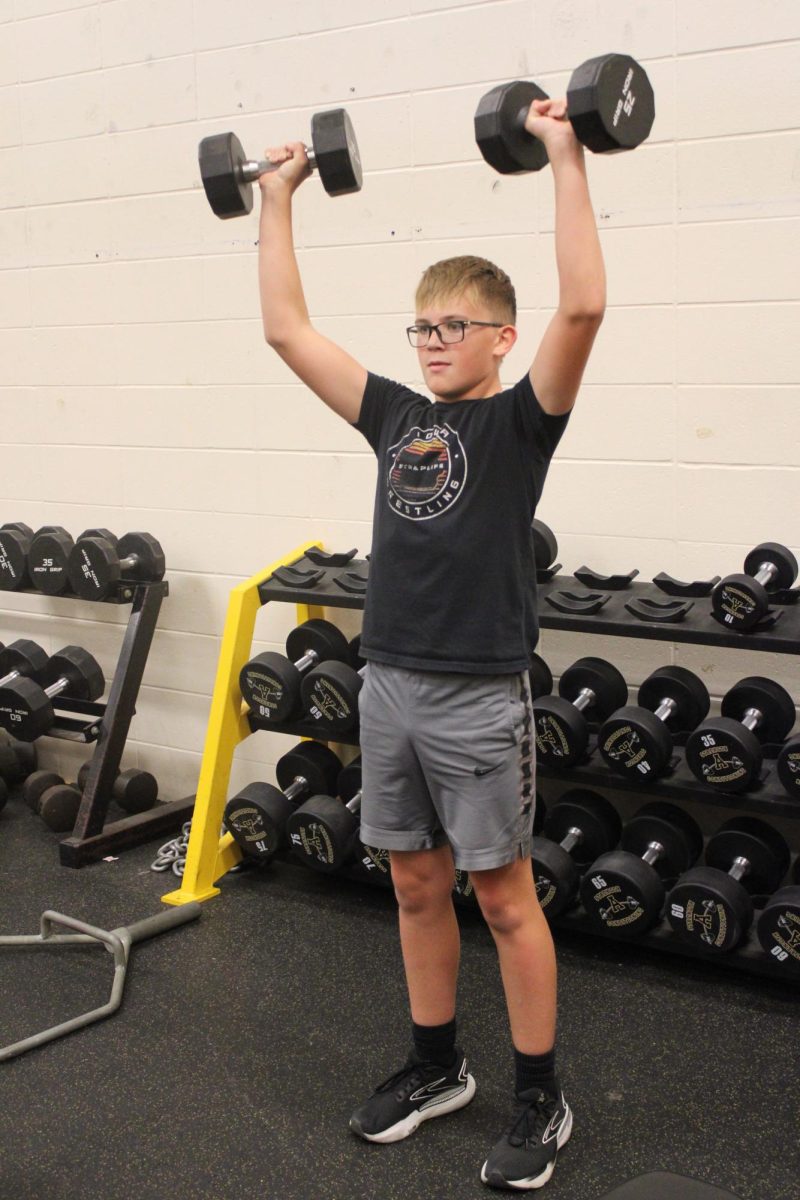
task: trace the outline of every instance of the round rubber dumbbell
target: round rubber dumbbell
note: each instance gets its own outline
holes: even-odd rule
[[[645,805],[623,830],[620,848],[602,855],[586,872],[580,884],[580,896],[590,922],[597,929],[619,938],[634,937],[651,928],[659,919],[665,899],[665,881],[674,879],[688,869],[702,852],[702,835],[694,819],[677,806],[661,802]]]
[[[159,581],[165,572],[165,557],[159,542],[148,532],[130,532],[118,540],[106,530],[106,536],[100,536],[98,531],[90,531],[79,538],[70,552],[68,563],[68,576],[70,585],[75,594],[86,600],[100,601],[112,594],[120,581],[127,583]]]
[[[567,88],[567,116],[579,141],[596,154],[634,149],[649,136],[655,114],[654,94],[646,72],[635,60],[626,55],[607,54],[586,61],[574,71]],[[485,160],[501,174],[518,174],[542,169],[549,161],[544,143],[525,130],[525,121],[532,102],[550,97],[535,83],[517,80],[495,87],[483,96],[476,111],[474,120],[476,141]]]
[[[559,696],[543,696],[533,702],[534,720],[537,755],[540,761],[557,766],[565,767],[573,765],[585,755],[589,737],[587,717],[602,720],[624,705],[628,697],[628,689],[623,677],[616,667],[604,660],[586,656],[576,662],[564,672],[559,682]]]
[[[308,741],[299,743],[279,760],[275,767],[278,787],[262,782],[255,782],[248,785],[227,802],[224,812],[224,823],[246,855],[265,863],[270,861],[286,841],[286,820],[300,802],[317,793],[329,794],[334,788],[342,765],[337,755],[321,742]]]
[[[694,867],[678,879],[667,900],[667,917],[674,932],[682,939],[710,955],[727,953],[738,945],[751,926],[754,912],[752,896],[774,892],[789,867],[790,851],[785,839],[768,824],[755,818],[739,817],[726,823],[708,842],[705,855],[707,866]]]
[[[722,579],[712,591],[712,610],[719,620],[727,626],[738,631],[745,631],[756,625],[768,612],[771,593],[792,587],[798,572],[797,559],[787,547],[777,543],[764,542],[750,551],[744,562],[744,574],[732,574]]]
[[[307,672],[327,659],[348,662],[350,658],[350,649],[346,638],[336,626],[327,620],[314,618],[307,621],[291,631],[286,640],[287,657],[274,652],[264,652],[249,660],[240,671],[239,682],[242,696],[255,717],[265,721],[282,722],[303,714],[300,702],[301,679]]]
[[[307,715],[318,722],[327,732],[336,733],[351,731],[358,723],[358,698],[366,671],[366,665],[357,668],[345,661],[324,661],[307,673],[301,683],[301,701]]]
[[[622,829],[621,821],[612,804],[602,795],[583,789],[575,789],[564,794],[548,811],[544,824],[544,836],[533,838],[531,855],[539,903],[549,920],[557,917],[567,908],[577,894],[580,878],[579,864],[588,865],[617,845]]]
[[[69,558],[75,544],[73,538],[65,528],[57,526],[44,526],[33,535],[27,553],[28,572],[32,586],[44,593],[53,595],[67,593],[70,588],[68,569]],[[81,538],[95,536],[113,538],[114,535],[105,529],[90,529],[81,534]]]
[[[779,752],[776,763],[776,769],[779,780],[788,794],[800,800],[800,737],[796,736],[785,743]]]
[[[706,686],[696,674],[680,666],[664,666],[653,672],[642,684],[638,693],[638,705],[623,707],[611,715],[599,730],[597,744],[601,754],[609,766],[620,773],[637,779],[638,783],[654,781],[668,767],[673,751],[673,732],[693,729],[707,716],[711,700]]]
[[[22,740],[31,741],[47,732],[56,719],[52,700],[63,694],[75,699],[95,701],[103,694],[105,682],[100,666],[89,652],[79,646],[66,646],[51,657],[41,674],[39,684],[27,678],[19,678],[0,688],[0,725]]]
[[[275,170],[281,165],[265,161],[248,160],[237,137],[231,131],[206,137],[200,142],[198,156],[202,183],[212,211],[222,219],[246,215],[253,207],[253,182],[262,175]],[[313,114],[311,125],[311,147],[306,147],[310,168],[317,172],[327,193],[333,197],[359,191],[362,185],[362,170],[358,148],[351,121],[346,111],[340,108]]]
[[[337,779],[336,790],[338,796],[319,794],[313,795],[290,814],[286,823],[286,831],[291,850],[307,865],[322,872],[333,872],[338,870],[352,857],[359,845],[358,834],[360,822],[361,792],[361,763],[359,757],[340,771]]]
[[[757,936],[763,950],[788,974],[800,977],[800,856],[795,861],[793,872],[793,883],[782,887],[769,898],[758,917],[756,924]]]
[[[150,810],[156,804],[158,797],[158,783],[154,775],[149,772],[135,768],[129,768],[117,774],[112,786],[112,799],[127,813],[134,814]],[[85,789],[91,763],[86,761],[78,770],[77,785],[82,793]]]
[[[46,770],[33,772],[26,780],[23,786],[23,798],[32,811],[39,815],[46,825],[55,832],[69,832],[73,829],[81,803],[81,793],[79,789],[66,783],[61,776],[54,772]]]
[[[745,791],[758,780],[763,758],[763,743],[781,743],[793,726],[796,714],[792,697],[782,686],[767,678],[755,676],[740,680],[724,697],[721,704],[721,716],[705,720],[688,738],[685,751],[687,764],[693,773],[701,782],[724,791],[735,792]]]

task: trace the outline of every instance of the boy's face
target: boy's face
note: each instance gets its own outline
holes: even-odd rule
[[[416,349],[426,387],[439,399],[451,401],[485,397],[499,390],[499,370],[504,357],[516,341],[516,330],[511,324],[498,327],[470,325],[465,328],[463,342],[444,343],[439,332],[431,332],[427,345]],[[485,306],[465,292],[436,299],[417,313],[415,324],[431,325],[461,320],[497,323],[497,319]]]

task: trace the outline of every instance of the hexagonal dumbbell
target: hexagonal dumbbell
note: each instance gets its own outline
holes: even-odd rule
[[[338,871],[352,857],[359,845],[358,833],[360,824],[361,790],[361,763],[360,756],[339,772],[336,785],[337,796],[320,794],[313,795],[290,814],[286,823],[287,838],[293,853],[307,865],[322,872]]]
[[[758,939],[764,952],[790,976],[800,977],[800,856],[795,861],[793,873],[794,882],[782,887],[771,896],[757,918],[756,929]]]
[[[74,540],[67,530],[58,526],[43,526],[35,533],[30,541],[27,552],[28,572],[32,586],[46,594],[54,595],[63,594],[69,591],[70,587],[68,572],[69,557],[74,547]],[[81,537],[90,537],[94,536],[113,538],[114,535],[104,528],[85,530]]]
[[[22,789],[23,799],[33,812],[40,816],[44,823],[55,832],[70,832],[74,827],[82,799],[81,791],[76,787],[66,784],[63,778],[55,772],[47,770],[41,770],[33,773],[26,779]]]
[[[122,810],[130,814],[135,814],[150,810],[156,804],[158,797],[158,783],[154,775],[147,771],[135,768],[129,768],[118,773],[113,781],[111,797]],[[77,784],[82,793],[85,789],[91,762],[83,763],[78,773]]]
[[[707,719],[688,737],[685,751],[687,765],[701,782],[724,791],[739,792],[748,790],[758,779],[763,759],[763,743],[781,743],[794,725],[796,714],[793,699],[781,685],[765,677],[745,677],[727,692],[721,703],[721,716]]]
[[[645,679],[638,692],[638,705],[623,707],[611,715],[598,732],[597,746],[602,756],[615,771],[644,783],[655,780],[668,767],[673,751],[673,736],[675,732],[693,729],[706,717],[710,706],[710,698],[706,686],[696,674],[679,666],[665,666],[658,669]]]
[[[8,523],[0,526],[0,590],[9,591],[19,590],[30,585],[27,561],[27,552],[33,536],[33,531],[30,526],[20,523]]]
[[[4,736],[4,740],[0,744],[0,811],[4,808],[7,802],[11,788],[21,781],[26,779],[35,770],[36,762],[36,753],[34,748],[26,743],[13,740]]]
[[[305,622],[290,632],[286,641],[287,657],[274,652],[264,652],[255,656],[242,667],[239,677],[240,690],[253,715],[259,719],[272,722],[283,722],[302,715],[301,682],[304,675],[325,660],[350,661],[350,652],[347,640],[342,632],[328,620],[314,618]]]
[[[585,657],[575,662],[561,677],[559,684],[559,696],[543,696],[535,700],[533,706],[537,756],[539,761],[562,767],[571,766],[585,756],[589,738],[588,718],[601,720],[626,703],[629,691],[623,677],[616,667],[604,660],[593,657]]]
[[[40,684],[26,678],[18,678],[0,688],[0,725],[22,740],[31,741],[47,732],[56,719],[52,701],[62,693],[74,699],[95,701],[104,693],[105,682],[100,666],[89,652],[79,646],[66,646],[51,657],[40,676]]]
[[[790,851],[785,839],[766,822],[751,817],[737,817],[724,825],[708,842],[705,855],[707,866],[694,867],[679,878],[667,898],[667,918],[676,935],[709,955],[727,953],[736,947],[750,928],[754,913],[752,896],[773,892],[787,871],[790,860]]]
[[[75,594],[83,599],[96,601],[103,600],[113,593],[118,583],[154,582],[162,579],[165,572],[165,557],[160,543],[148,532],[129,532],[118,540],[107,530],[103,536],[99,531],[89,531],[79,537],[69,554],[67,570],[70,585]]]
[[[597,929],[619,938],[635,937],[651,928],[660,918],[665,898],[665,881],[674,879],[688,869],[702,851],[702,835],[695,820],[679,807],[666,803],[656,802],[643,806],[623,830],[620,849],[602,855],[586,872],[580,884],[581,899],[590,922]]]
[[[317,793],[330,794],[335,787],[342,764],[337,755],[321,742],[309,741],[299,743],[275,764],[278,787],[262,782],[255,782],[248,785],[227,802],[224,812],[224,823],[246,856],[267,864],[286,841],[286,821],[300,802]]]
[[[28,678],[35,681],[41,677],[47,666],[48,660],[47,652],[35,642],[27,639],[17,639],[0,650],[0,687],[4,687],[17,679]]]
[[[231,131],[206,137],[200,142],[198,155],[202,184],[212,210],[221,220],[246,215],[253,207],[253,182],[262,175],[275,170],[281,165],[265,161],[248,160],[237,137]],[[356,140],[351,121],[346,111],[341,108],[313,114],[311,126],[311,146],[306,148],[310,169],[317,172],[327,193],[333,197],[359,191],[362,185],[362,169]]]
[[[544,824],[544,837],[533,838],[531,855],[539,903],[548,919],[554,919],[568,907],[577,894],[580,878],[579,864],[588,865],[617,844],[623,824],[612,804],[602,795],[583,789],[575,789],[565,793],[549,809]]]
[[[650,133],[655,114],[654,95],[646,71],[628,55],[607,54],[586,61],[574,71],[567,89],[567,116],[579,141],[594,153],[607,153],[633,149],[644,141]],[[550,98],[539,86],[531,82],[517,80],[495,87],[483,96],[476,111],[474,121],[476,141],[485,160],[501,174],[518,174],[542,169],[549,161],[545,145],[525,129],[525,121],[532,102]]]
[[[798,568],[797,559],[787,547],[777,543],[765,542],[751,550],[744,561],[744,574],[732,574],[724,578],[717,584],[712,593],[712,611],[722,623],[737,631],[744,632],[756,625],[768,612],[771,594],[777,591],[791,588],[797,576]]]

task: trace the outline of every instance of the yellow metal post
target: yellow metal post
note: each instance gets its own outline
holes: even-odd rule
[[[211,705],[188,846],[185,870],[180,888],[163,896],[162,902],[177,905],[209,899],[220,893],[214,883],[241,859],[241,851],[230,834],[219,835],[228,789],[234,748],[251,733],[238,683],[241,668],[250,656],[256,617],[261,605],[259,588],[277,568],[294,563],[313,547],[321,547],[318,541],[309,541],[233,589],[229,602]],[[321,607],[297,604],[298,620],[304,620],[313,615],[324,615]]]

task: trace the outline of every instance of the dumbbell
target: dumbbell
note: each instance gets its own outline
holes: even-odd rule
[[[30,578],[28,573],[27,554],[33,535],[32,528],[23,522],[3,524],[0,528],[0,590],[7,591],[19,590],[30,585]]]
[[[246,856],[268,863],[286,841],[286,821],[299,803],[314,794],[332,792],[343,764],[331,749],[320,742],[306,741],[298,744],[278,760],[276,767],[278,787],[262,782],[255,782],[248,785],[227,802],[224,812],[224,823]]]
[[[711,592],[712,611],[722,623],[737,631],[745,631],[756,625],[769,611],[770,593],[791,588],[797,576],[798,566],[797,559],[787,547],[777,543],[766,542],[760,544],[750,551],[744,562],[744,574],[732,574],[722,579]]]
[[[554,919],[566,909],[577,894],[580,878],[579,864],[588,865],[615,846],[619,840],[622,826],[619,816],[611,803],[603,795],[584,789],[574,789],[563,794],[557,802],[549,808],[543,826],[544,837],[533,837],[531,856],[539,903],[548,919]]]
[[[596,154],[634,149],[648,137],[655,117],[654,94],[649,80],[642,66],[627,55],[611,53],[588,60],[573,72],[567,90],[567,116],[579,141]],[[525,121],[532,101],[549,99],[549,95],[534,83],[517,80],[495,87],[482,97],[474,117],[476,141],[485,160],[499,173],[514,174],[541,170],[549,160],[544,143],[525,130]]]
[[[721,716],[707,719],[688,737],[685,750],[686,762],[693,773],[701,782],[724,791],[735,792],[745,791],[758,779],[763,759],[763,743],[781,743],[794,725],[796,714],[792,697],[782,686],[767,678],[754,676],[742,679],[722,697]]]
[[[577,661],[560,676],[558,696],[541,696],[533,703],[535,736],[539,761],[562,767],[571,766],[585,756],[589,735],[587,716],[601,720],[624,705],[628,697],[628,689],[622,674],[610,662],[594,657],[586,657]]]
[[[785,839],[767,823],[751,817],[738,817],[727,822],[708,842],[705,854],[706,866],[694,867],[678,879],[667,898],[667,918],[676,935],[709,955],[726,953],[736,947],[750,928],[754,913],[752,896],[774,892],[789,867],[790,851]]]
[[[62,594],[69,589],[68,565],[70,555],[74,547],[74,540],[65,528],[58,526],[43,526],[35,533],[30,541],[27,552],[28,572],[32,586],[45,594],[54,595]],[[97,536],[113,538],[113,534],[105,529],[100,528],[85,530],[80,538]]]
[[[534,560],[537,571],[543,571],[548,569],[554,564],[558,554],[558,545],[554,532],[543,522],[534,518],[531,523],[534,552]]]
[[[37,756],[36,747],[27,742],[16,740],[4,730],[0,730],[0,777],[10,788],[26,779],[30,774],[36,770],[37,762]]]
[[[165,571],[165,557],[159,542],[148,532],[129,532],[119,539],[109,532],[89,531],[79,537],[69,554],[67,572],[70,586],[77,596],[87,600],[99,601],[108,597],[119,582],[153,582],[163,578]]]
[[[694,818],[676,806],[660,801],[643,806],[623,830],[619,849],[601,855],[586,872],[580,884],[580,896],[590,922],[598,930],[620,938],[633,937],[651,928],[659,919],[665,899],[665,880],[673,880],[695,862],[702,850],[702,834]]]
[[[778,755],[776,763],[776,770],[779,780],[788,794],[800,800],[800,737],[796,736],[783,745]]]
[[[55,772],[47,770],[41,770],[32,773],[24,782],[22,790],[23,799],[33,812],[39,815],[46,825],[55,832],[68,832],[72,830],[76,821],[82,798],[80,790],[76,787],[66,784],[63,778]]]
[[[48,656],[45,650],[36,643],[27,639],[17,639],[0,650],[0,688],[20,678],[29,678],[35,680],[43,674],[48,662]]]
[[[286,832],[290,848],[306,865],[322,872],[333,872],[338,870],[352,857],[358,846],[359,816],[361,805],[361,761],[360,756],[339,772],[335,786],[336,796],[321,794],[312,795],[290,814],[286,822]]]
[[[348,662],[350,657],[348,642],[343,633],[328,620],[314,618],[303,623],[291,631],[286,640],[287,657],[274,652],[264,652],[249,660],[240,671],[239,682],[242,695],[254,716],[265,721],[280,722],[301,715],[300,692],[302,678],[309,670],[327,659]]]
[[[789,974],[800,975],[800,857],[795,860],[793,875],[794,883],[782,887],[768,899],[756,922],[756,933],[763,950]]]
[[[129,768],[118,773],[113,782],[111,796],[120,808],[131,815],[150,810],[156,804],[158,797],[158,783],[154,775],[149,772],[135,768]],[[81,793],[85,790],[91,763],[90,760],[81,765],[78,774],[77,783]]]
[[[707,716],[711,700],[706,686],[696,674],[680,666],[665,666],[658,669],[645,679],[638,692],[638,705],[624,707],[613,713],[599,730],[597,744],[603,759],[615,770],[642,783],[654,780],[667,768],[673,752],[673,732],[693,729]]]
[[[105,682],[100,666],[89,652],[79,646],[66,646],[51,657],[40,676],[40,683],[21,677],[0,688],[0,725],[22,740],[31,741],[47,732],[56,719],[52,700],[63,694],[75,699],[95,701],[103,694]]]
[[[205,137],[200,141],[198,155],[202,184],[213,212],[222,219],[247,215],[253,208],[253,182],[262,175],[275,170],[281,165],[265,161],[248,160],[236,135],[230,132]],[[362,170],[358,148],[351,121],[346,111],[340,108],[313,114],[311,124],[311,147],[305,147],[310,167],[318,172],[326,192],[333,197],[360,191],[362,184]]]

